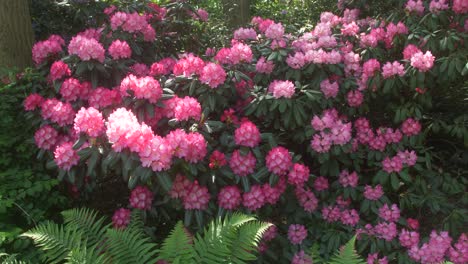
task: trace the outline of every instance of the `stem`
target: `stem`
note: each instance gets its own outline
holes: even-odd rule
[[[12,203],[17,207],[30,219],[31,219],[34,224],[35,227],[37,224],[36,222],[31,215],[20,206],[20,205],[15,202]]]

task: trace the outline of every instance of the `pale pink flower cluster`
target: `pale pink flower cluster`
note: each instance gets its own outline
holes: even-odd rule
[[[234,39],[241,40],[253,40],[257,39],[257,33],[254,29],[250,28],[243,28],[241,27],[234,32]]]
[[[196,180],[184,191],[186,191],[185,196],[184,194],[182,198],[185,211],[186,210],[206,210],[210,199],[210,195],[208,191],[208,188],[204,186],[200,186],[197,180]]]
[[[323,191],[328,189],[329,187],[328,179],[322,176],[318,177],[317,177],[314,182],[314,189],[318,191]]]
[[[363,74],[367,76],[368,77],[372,77],[377,71],[377,74],[380,70],[380,63],[378,60],[374,59],[370,59],[363,63]]]
[[[95,39],[95,40],[99,41],[101,37],[103,29],[88,28],[82,32],[78,33],[77,36],[81,36],[87,38]]]
[[[258,26],[259,30],[263,33],[267,30],[270,25],[274,23],[274,21],[269,19],[264,19],[260,17],[253,17],[251,21],[252,24]]]
[[[150,70],[150,75],[158,76],[161,75],[167,75],[171,73],[176,62],[175,60],[169,57],[161,60],[152,64]]]
[[[408,166],[413,166],[416,164],[417,160],[417,154],[413,151],[406,150],[404,151],[399,151],[397,154],[397,156],[399,156],[403,164],[407,165]]]
[[[273,62],[272,61],[268,61],[264,58],[266,57],[262,57],[257,61],[256,66],[256,71],[260,73],[270,74],[273,70],[275,66]]]
[[[127,91],[132,91],[135,98],[140,99],[147,99],[150,103],[155,103],[161,98],[162,94],[162,90],[159,81],[155,80],[153,77],[149,76],[139,78],[132,74],[131,74],[124,78],[121,83],[120,86],[121,95],[125,97],[129,95]]]
[[[252,60],[253,56],[251,48],[247,45],[242,43],[238,43],[231,46],[230,51],[230,63],[234,65],[238,64],[242,62],[250,63]]]
[[[116,40],[114,40],[108,49],[109,53],[113,59],[127,59],[131,57],[132,52],[130,47],[126,41]]]
[[[223,84],[226,78],[226,73],[222,67],[218,64],[214,63],[207,63],[204,67],[200,75],[200,80],[201,82],[206,84],[212,88],[216,88],[220,85]]]
[[[121,100],[121,96],[119,91],[117,90],[113,90],[102,87],[98,87],[98,88],[91,90],[88,97],[88,103],[90,107],[93,107],[97,109],[101,109],[111,105],[119,103]]]
[[[452,10],[456,13],[460,14],[464,14],[468,13],[468,2],[465,0],[454,0],[453,3]]]
[[[73,37],[68,46],[68,51],[70,55],[76,55],[83,61],[88,61],[94,59],[102,63],[104,62],[105,54],[105,50],[101,44],[96,39],[79,36]]]
[[[391,158],[390,157],[386,157],[382,162],[382,167],[385,172],[390,173],[394,172],[399,173],[403,168],[403,163],[400,157],[399,156],[395,156]]]
[[[145,16],[141,15],[136,12],[132,13],[117,12],[112,15],[110,19],[110,24],[113,31],[117,30],[120,26],[122,30],[131,33],[142,32],[146,30],[149,25],[147,21]]]
[[[386,256],[383,257],[379,259],[378,253],[373,253],[375,254],[368,254],[367,263],[368,264],[388,264],[388,260]]]
[[[367,185],[365,186],[364,191],[364,197],[369,200],[377,200],[381,198],[384,193],[382,186],[379,184],[372,188],[371,186]]]
[[[116,210],[113,215],[112,218],[112,223],[114,228],[117,229],[123,229],[127,227],[130,222],[131,218],[131,212],[129,209],[121,208],[117,210]]]
[[[342,224],[352,226],[356,226],[360,219],[358,212],[354,209],[340,208],[340,206],[327,206],[322,208],[322,218],[328,222],[332,223],[335,222],[340,221]]]
[[[413,231],[409,231],[405,229],[402,229],[399,236],[399,241],[402,246],[409,249],[415,246],[418,246],[420,237],[418,232]]]
[[[195,120],[199,120],[201,116],[201,106],[197,99],[189,96],[186,96],[182,98],[177,97],[173,97],[170,101],[166,101],[166,105],[167,109],[166,108],[168,118],[174,117],[178,121],[187,121],[191,118]]]
[[[341,216],[341,211],[339,207],[337,206],[325,206],[327,207],[323,207],[321,212],[322,214],[322,218],[328,222],[334,222],[339,220]]]
[[[393,222],[389,222],[391,223],[380,223],[375,226],[374,229],[373,229],[377,237],[381,238],[387,241],[390,241],[394,239],[397,235],[397,233],[398,233],[396,224]]]
[[[293,165],[292,161],[292,157],[288,150],[285,148],[280,146],[274,148],[269,151],[266,157],[266,166],[269,171],[279,176],[286,175],[292,166]]]
[[[418,48],[418,47],[412,44],[410,44],[406,46],[403,51],[403,56],[404,60],[411,60],[411,57],[415,54],[422,51]]]
[[[80,81],[74,78],[67,78],[62,84],[59,92],[63,99],[69,102],[77,100],[78,98],[82,99],[86,99],[88,96],[91,89],[91,83],[87,82],[80,83]]]
[[[134,208],[144,210],[149,210],[151,207],[153,199],[153,193],[145,186],[136,186],[132,191],[129,199],[130,205]]]
[[[353,90],[348,92],[346,98],[349,106],[352,107],[358,107],[362,104],[364,100],[364,96],[362,92],[358,90]]]
[[[426,51],[425,55],[423,52],[418,52],[414,54],[413,55],[410,60],[411,62],[411,66],[412,66],[422,72],[425,72],[429,70],[433,67],[435,58],[430,51]]]
[[[245,192],[243,195],[242,200],[243,198],[242,203],[244,207],[251,211],[254,211],[260,208],[265,204],[266,200],[266,198],[263,189],[261,185],[255,185],[253,186],[252,186],[249,192]]]
[[[234,133],[234,139],[236,144],[240,146],[244,146],[253,148],[257,146],[260,142],[261,141],[260,132],[256,125],[250,121],[248,120],[243,120],[240,125],[239,128],[236,129]]]
[[[227,210],[232,210],[237,209],[240,205],[242,201],[241,192],[239,188],[237,186],[233,185],[234,186],[228,186],[224,187],[219,191],[218,196],[218,205],[222,208],[226,209]]]
[[[273,23],[266,29],[265,34],[266,37],[272,39],[278,40],[282,38],[284,34],[284,28],[282,24],[280,23]]]
[[[176,62],[173,67],[173,71],[174,75],[178,76],[183,75],[181,76],[189,77],[193,74],[200,75],[202,72],[205,65],[205,62],[200,58],[192,54],[188,54],[183,57]]]
[[[421,125],[418,120],[416,120],[412,118],[408,118],[402,123],[401,127],[401,131],[402,131],[404,135],[409,136],[413,136],[419,134],[419,133],[421,130]]]
[[[409,12],[414,12],[418,14],[418,15],[422,15],[424,12],[424,8],[422,0],[408,0],[407,5],[406,3],[405,9]]]
[[[326,99],[327,98],[333,98],[337,96],[339,89],[339,87],[338,82],[333,82],[329,79],[324,79],[320,84],[320,88]]]
[[[136,76],[140,77],[144,77],[144,76],[148,75],[149,71],[149,69],[147,65],[142,63],[136,63],[131,66],[130,67],[131,72],[133,72]]]
[[[358,212],[354,209],[349,209],[351,210],[344,209],[346,210],[342,210],[340,218],[340,220],[344,225],[353,226],[353,227],[356,226],[360,219]]]
[[[345,36],[354,36],[358,34],[360,29],[358,25],[354,22],[356,21],[352,21],[351,23],[344,24],[342,28],[341,29],[341,33]]]
[[[308,255],[302,250],[301,250],[294,255],[292,259],[291,264],[312,264],[312,258]]]
[[[303,185],[308,179],[310,175],[310,171],[308,167],[302,164],[296,163],[295,163],[290,171],[288,175],[288,181],[290,184],[297,185]]]
[[[46,61],[49,57],[57,55],[62,52],[62,46],[66,45],[65,44],[65,42],[60,36],[54,35],[52,35],[46,40],[35,43],[32,49],[32,56],[33,60],[36,64],[40,64]]]
[[[197,132],[193,132],[187,133],[181,129],[177,129],[170,132],[166,137],[166,141],[175,157],[182,158],[191,163],[195,163],[200,161],[206,156],[207,152],[206,146],[206,142],[203,136]]]
[[[358,183],[359,177],[356,172],[351,172],[350,174],[348,170],[342,170],[339,175],[339,183],[344,187],[349,187],[353,188],[357,187]]]
[[[169,195],[170,197],[175,199],[180,198],[182,199],[186,194],[186,190],[191,186],[192,182],[183,175],[179,174],[177,174],[174,180],[170,192],[169,190]]]
[[[254,172],[256,164],[256,159],[254,155],[250,151],[245,155],[241,155],[243,154],[239,150],[235,150],[232,154],[230,159],[229,161],[229,165],[233,172],[238,176],[243,177],[248,175]]]
[[[48,99],[42,103],[41,108],[41,115],[44,119],[49,120],[56,123],[61,126],[72,124],[75,116],[75,112],[71,104],[62,102],[56,99]]]
[[[66,77],[71,75],[71,72],[67,64],[60,60],[53,63],[50,69],[50,79],[53,81]]]
[[[390,208],[387,204],[384,204],[379,210],[379,217],[389,222],[396,222],[399,220],[400,216],[400,211],[397,205],[396,204],[392,204]]]
[[[34,139],[36,144],[40,149],[49,150],[53,150],[57,143],[59,138],[59,135],[57,131],[52,127],[48,125],[45,125],[37,130],[34,135]]]
[[[338,113],[336,109],[331,109],[324,111],[322,117],[314,116],[311,122],[312,127],[318,132],[321,132],[314,135],[311,141],[311,146],[313,150],[320,153],[324,153],[329,151],[332,145],[343,145],[347,143],[351,140],[351,123],[345,123],[339,118]]]
[[[288,231],[288,239],[289,239],[291,243],[296,245],[301,244],[303,240],[307,237],[307,230],[305,226],[298,224],[293,224],[289,226]]]
[[[448,232],[442,232],[441,231],[439,235],[436,231],[432,231],[428,242],[419,247],[415,245],[407,252],[410,258],[423,264],[439,263],[443,261],[446,254],[451,246],[452,238],[448,234]]]
[[[73,143],[71,142],[65,142],[60,144],[55,148],[54,155],[54,160],[58,167],[63,170],[69,171],[72,166],[77,165],[80,159],[80,158],[77,153],[73,148]]]
[[[458,264],[468,263],[468,238],[466,234],[464,233],[465,234],[461,234],[458,241],[454,246],[450,248],[448,254],[449,258],[453,263]]]
[[[301,69],[306,63],[307,62],[304,53],[300,52],[297,52],[293,54],[295,55],[289,55],[286,60],[287,63],[291,68],[296,69]]]
[[[86,108],[82,107],[77,113],[74,120],[74,131],[79,134],[81,132],[85,133],[91,137],[97,137],[101,135],[105,130],[104,121],[100,111],[92,107]]]
[[[269,85],[268,90],[277,99],[282,97],[286,98],[290,98],[294,95],[295,89],[295,85],[290,81],[275,80]]]
[[[299,203],[304,209],[304,211],[311,213],[317,209],[318,205],[318,200],[313,192],[302,187],[302,185],[298,185],[295,190],[295,194],[297,199]]]
[[[45,99],[40,95],[36,93],[32,93],[26,97],[23,104],[26,111],[32,111],[41,106]]]
[[[443,10],[445,10],[449,9],[448,2],[447,4],[446,0],[432,0],[430,3],[429,8],[430,12],[436,14]]]
[[[401,77],[405,75],[404,66],[397,61],[392,62],[387,62],[382,68],[382,76],[386,79],[394,76],[397,75]]]

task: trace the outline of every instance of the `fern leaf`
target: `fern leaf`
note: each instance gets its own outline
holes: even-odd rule
[[[68,261],[65,263],[74,264],[100,264],[111,263],[110,259],[106,254],[102,254],[97,248],[93,247],[87,247],[86,243],[81,244],[83,245],[78,245],[70,251],[66,259]]]
[[[193,263],[195,254],[192,244],[192,240],[184,229],[183,222],[179,221],[174,228],[168,237],[164,241],[160,250],[158,251],[159,255],[158,260],[164,260],[173,263],[179,262],[180,263]]]
[[[16,258],[16,254],[11,254],[11,255],[4,253],[0,253],[0,259],[2,264],[26,264],[28,263],[20,260],[18,260]]]
[[[80,243],[83,234],[75,229],[68,229],[51,222],[46,222],[34,228],[30,231],[22,235],[23,236],[31,238],[38,247],[44,251],[44,256],[48,263],[60,263],[66,258],[68,254],[74,247]]]
[[[79,230],[83,233],[83,237],[86,237],[87,241],[87,245],[91,247],[96,246],[102,244],[104,238],[106,230],[110,227],[110,224],[104,225],[106,218],[102,217],[98,219],[97,216],[97,212],[93,210],[85,208],[78,209],[73,209],[61,212],[67,229],[72,229]]]
[[[256,249],[262,237],[264,232],[268,229],[271,224],[264,223],[257,221],[254,221],[243,224],[238,230],[236,239],[232,241],[232,243],[229,248],[231,252],[231,260],[237,262],[236,260],[241,261],[255,260],[256,256],[252,253],[256,251]]]
[[[354,236],[351,240],[346,243],[343,248],[338,250],[335,254],[330,261],[330,264],[366,264],[366,263],[356,252],[355,248],[355,244],[356,236]]]
[[[128,228],[124,230],[120,230],[108,229],[106,234],[108,239],[106,242],[107,246],[107,252],[116,264],[120,263],[124,264],[131,263],[137,263],[142,264],[149,263],[153,264],[156,257],[155,244],[150,241],[148,237],[141,232],[131,228]]]

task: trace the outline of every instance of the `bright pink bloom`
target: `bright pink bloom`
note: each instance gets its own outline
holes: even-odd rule
[[[412,118],[408,118],[402,123],[401,127],[401,131],[402,131],[404,135],[409,136],[418,135],[421,130],[421,125],[418,120],[416,120]]]
[[[266,165],[269,171],[276,174],[277,175],[284,175],[289,171],[293,164],[292,163],[292,157],[288,150],[286,148],[282,147],[276,147],[272,149],[271,149],[267,155],[266,158]]]
[[[302,250],[298,252],[293,256],[293,257],[291,264],[312,264],[312,258],[308,255]]]
[[[296,245],[301,244],[303,240],[307,237],[307,230],[305,226],[298,224],[293,224],[289,226],[288,231],[288,239],[289,239],[291,243]]]
[[[399,241],[402,246],[407,248],[411,248],[414,246],[418,246],[419,242],[419,233],[413,231],[409,231],[405,229],[402,229],[399,236]]]
[[[272,224],[264,233],[262,239],[264,241],[270,241],[274,239],[277,236],[278,230],[277,226],[273,225]]]
[[[290,81],[284,81],[276,80],[269,84],[268,90],[271,94],[272,93],[275,98],[279,98],[283,97],[286,98],[290,98],[294,95],[295,89],[295,85]]]
[[[200,18],[199,19],[204,22],[208,21],[209,13],[205,10],[200,8],[200,9],[197,10],[197,11],[196,19]]]
[[[328,207],[323,207],[321,213],[322,211],[322,218],[328,222],[334,222],[339,220],[341,216],[341,212],[339,207],[335,206],[326,206]]]
[[[378,60],[374,59],[371,59],[363,63],[363,74],[364,74],[369,77],[370,77],[374,76],[375,72],[379,72],[380,70],[380,64]]]
[[[47,125],[40,128],[35,132],[34,137],[36,145],[41,149],[47,150],[51,150],[54,148],[58,141],[59,137],[58,132],[52,127],[48,125]]]
[[[397,205],[396,204],[392,204],[390,209],[387,204],[384,204],[379,210],[379,217],[389,222],[396,222],[399,220],[400,216],[400,211]]]
[[[186,140],[188,144],[188,151],[186,157],[185,155],[185,160],[190,163],[194,163],[201,162],[205,157],[207,153],[207,143],[203,135],[197,132],[191,132],[186,135]]]
[[[53,81],[60,79],[64,77],[72,75],[71,74],[71,72],[67,64],[61,61],[57,61],[53,63],[50,69],[50,79]]]
[[[411,57],[415,54],[422,51],[416,46],[412,44],[410,44],[406,46],[403,51],[403,58],[406,60],[411,60]]]
[[[215,150],[210,157],[210,161],[209,166],[212,170],[213,169],[219,168],[226,165],[227,163],[225,156],[225,154],[217,150]]]
[[[188,54],[183,58],[176,62],[174,66],[173,67],[173,71],[174,75],[178,76],[183,75],[181,76],[189,77],[193,74],[200,75],[202,72],[205,65],[204,61],[198,57],[197,57],[192,54]]]
[[[354,188],[357,187],[359,178],[356,172],[349,173],[348,170],[344,170],[340,172],[339,179],[339,183],[344,187],[350,187]]]
[[[298,198],[299,204],[305,209],[303,210],[310,213],[316,210],[318,205],[318,200],[312,191],[308,190],[306,190],[302,187],[301,186],[297,186],[295,192],[297,200]]]
[[[32,111],[41,106],[45,99],[40,95],[36,93],[32,93],[26,97],[23,104],[24,104],[24,109],[27,111]]]
[[[126,41],[116,40],[114,40],[108,49],[109,53],[112,57],[114,59],[127,59],[131,57],[132,52],[130,47]]]
[[[69,102],[77,100],[79,98],[87,97],[87,93],[89,92],[80,82],[80,81],[74,78],[67,78],[62,84],[60,90],[60,94],[62,98]]]
[[[94,59],[102,63],[104,62],[105,55],[105,51],[103,47],[96,39],[79,36],[73,37],[68,46],[68,50],[69,54],[73,55],[77,55],[82,61],[88,61]]]
[[[206,84],[212,88],[216,88],[220,85],[223,84],[226,78],[226,73],[223,68],[219,65],[214,63],[207,63],[204,67],[202,71],[200,76],[200,80],[201,82]]]
[[[394,63],[388,62],[382,67],[382,76],[386,79],[391,77],[397,75],[401,77],[404,76],[405,72],[404,71],[404,66],[397,61],[392,62]]]
[[[352,90],[347,93],[347,101],[350,107],[359,107],[362,103],[364,99],[364,97],[363,93],[357,90]]]
[[[377,200],[381,198],[384,193],[383,190],[382,186],[379,184],[380,185],[376,185],[373,189],[371,186],[367,185],[365,186],[364,191],[364,197],[369,200]]]
[[[297,52],[293,54],[295,55],[289,55],[286,60],[287,63],[291,68],[296,69],[301,69],[307,62],[305,55],[301,52]]]
[[[418,69],[421,72],[425,72],[429,70],[433,67],[435,58],[430,51],[427,51],[424,55],[423,52],[418,52],[413,55],[410,60],[411,60],[411,66]]]
[[[162,90],[159,82],[152,77],[148,76],[139,78],[132,74],[131,74],[122,80],[120,85],[120,89],[122,96],[130,96],[127,92],[129,90],[133,92],[135,98],[140,99],[147,99],[150,103],[155,103],[161,98],[162,94]]]
[[[55,162],[60,169],[69,171],[72,166],[77,165],[80,159],[80,158],[77,153],[73,148],[73,143],[71,142],[65,142],[57,146],[54,152],[54,158]]]
[[[468,13],[468,2],[465,0],[454,0],[453,3],[452,9],[455,13],[460,14],[464,14]]]
[[[457,243],[452,247],[450,247],[448,254],[449,258],[453,263],[458,264],[468,263],[468,238],[466,234],[461,234]]]
[[[63,39],[60,37],[56,35],[52,35],[46,40],[35,43],[32,49],[32,54],[33,60],[37,65],[42,63],[48,59],[50,57],[52,57],[62,52],[62,47],[65,43]]]
[[[144,77],[149,74],[149,69],[147,65],[142,63],[136,63],[131,66],[130,67],[131,72],[133,72],[136,76],[140,77]]]
[[[234,39],[241,40],[247,40],[251,39],[253,40],[257,39],[257,34],[255,30],[251,28],[238,28],[234,33]]]
[[[100,40],[102,33],[102,29],[89,28],[84,31],[77,34],[77,36],[81,36],[87,38],[94,39],[98,41]]]
[[[242,199],[243,199],[242,203],[248,210],[253,211],[254,211],[262,207],[265,203],[265,195],[264,195],[262,187],[259,185],[255,185],[253,186],[252,186],[249,192],[245,192],[243,195]]]
[[[382,164],[383,170],[389,173],[395,172],[398,173],[402,170],[403,166],[403,164],[399,156],[395,156],[392,158],[386,157],[382,162]]]
[[[280,39],[283,37],[284,33],[284,28],[282,24],[280,23],[273,23],[266,29],[265,34],[265,35],[267,38],[274,39]]]
[[[360,219],[358,212],[354,209],[350,209],[352,210],[344,210],[341,212],[341,216],[340,220],[344,225],[355,226],[356,226]]]
[[[183,198],[183,204],[185,209],[188,210],[206,210],[210,199],[210,195],[208,191],[207,187],[199,185],[197,180],[195,180],[190,187],[186,190],[186,194]]]
[[[137,186],[136,188],[132,190],[129,200],[130,204],[133,208],[144,210],[149,210],[151,207],[154,194],[145,186]]]
[[[405,164],[409,166],[413,166],[416,164],[417,160],[417,153],[416,155],[415,151],[410,151],[406,150],[403,152],[404,151],[399,151],[397,154],[400,158],[403,164]]]
[[[186,177],[180,174],[177,174],[175,179],[173,182],[172,187],[169,193],[170,197],[175,199],[178,198],[184,198],[186,194],[188,189],[191,187],[192,183],[191,181],[186,178]]]
[[[42,103],[41,108],[41,115],[44,119],[48,119],[62,126],[72,124],[75,116],[75,113],[73,109],[71,104],[62,102],[56,99],[48,99]]]
[[[341,30],[341,31],[344,36],[354,36],[358,34],[360,29],[358,25],[354,22],[356,21],[352,21],[351,23],[344,24]]]
[[[386,256],[383,256],[385,257],[379,259],[378,257],[378,253],[373,253],[375,254],[369,254],[367,260],[367,264],[388,264],[388,260]]]
[[[239,150],[235,150],[232,154],[229,163],[229,165],[233,172],[238,176],[243,177],[248,175],[254,172],[256,164],[256,159],[253,154],[249,151],[246,155],[242,155],[240,151]]]
[[[409,227],[414,230],[420,229],[419,228],[419,221],[416,219],[411,218],[407,218],[407,222]]]
[[[409,12],[414,12],[418,14],[418,15],[422,15],[424,13],[424,9],[423,2],[420,0],[408,0],[407,5],[406,3],[405,9]]]
[[[120,93],[116,90],[112,90],[101,87],[98,87],[98,88],[91,90],[89,94],[88,101],[89,106],[97,109],[101,109],[111,105],[119,103],[121,100]]]
[[[323,93],[325,96],[325,98],[333,98],[337,96],[339,90],[339,86],[337,82],[332,82],[328,79],[324,79],[320,84],[320,88]]]
[[[389,223],[380,223],[375,226],[374,230],[376,233],[377,237],[382,238],[387,241],[390,241],[394,239],[397,235],[397,228],[395,223],[393,222]]]
[[[260,142],[261,140],[260,136],[260,132],[255,124],[248,120],[244,120],[243,122],[242,120],[240,127],[235,130],[234,137],[236,144],[240,146],[244,146],[253,148],[257,146]]]
[[[256,66],[256,71],[260,73],[270,74],[273,70],[275,66],[273,62],[272,61],[268,61],[264,58],[266,57],[262,57],[257,61]]]
[[[288,175],[288,182],[295,185],[300,185],[304,184],[308,180],[310,172],[309,168],[306,166],[301,164],[295,163],[292,168]]]
[[[136,133],[140,130],[140,125],[135,115],[130,111],[124,108],[119,108],[113,111],[108,118],[106,134],[111,144],[114,151],[119,152],[124,148],[128,147],[132,144],[129,140],[130,136]]]
[[[174,110],[174,118],[178,121],[188,121],[191,117],[195,120],[199,120],[201,116],[201,106],[197,99],[192,97],[186,96],[187,97],[179,98],[176,102],[176,104],[173,110]]]
[[[218,205],[222,208],[226,209],[227,210],[233,210],[238,208],[242,201],[241,193],[240,189],[236,186],[232,186],[227,186],[221,189],[218,194]]]
[[[253,55],[250,46],[247,45],[242,43],[238,43],[234,45],[233,45],[230,50],[230,56],[231,54],[230,62],[235,65],[240,63],[243,62],[250,63],[252,60]]]
[[[113,215],[112,218],[112,223],[114,228],[117,229],[125,229],[128,225],[130,222],[131,216],[131,212],[129,209],[121,208],[117,210],[116,210]]]
[[[183,158],[187,156],[189,151],[189,145],[186,139],[187,135],[184,130],[183,130],[179,128],[169,132],[166,136],[167,141],[171,146],[172,151],[174,156],[179,158]]]
[[[76,133],[84,132],[91,137],[97,137],[104,132],[104,121],[101,113],[96,109],[92,107],[86,109],[86,108],[82,107],[77,113],[74,120],[74,129]]]

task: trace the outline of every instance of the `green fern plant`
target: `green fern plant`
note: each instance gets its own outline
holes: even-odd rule
[[[356,237],[355,235],[351,240],[346,243],[342,248],[338,249],[334,256],[330,260],[329,264],[366,264],[366,262],[362,257],[358,255],[355,249],[355,245]]]
[[[180,221],[175,227],[169,236],[163,242],[160,249],[156,250],[156,244],[152,243],[149,237],[145,234],[143,222],[139,214],[132,214],[132,221],[126,229],[120,230],[112,229],[104,217],[98,218],[97,212],[89,209],[74,209],[62,212],[65,224],[61,225],[51,222],[44,222],[23,235],[33,240],[36,245],[43,251],[43,260],[47,263],[73,263],[88,264],[113,263],[118,264],[135,263],[144,264],[149,263],[153,264],[157,260],[165,260],[174,263],[243,263],[247,261],[256,259],[255,253],[260,239],[270,224],[257,221],[254,217],[236,213],[221,219],[211,222],[203,232],[192,237]]]

